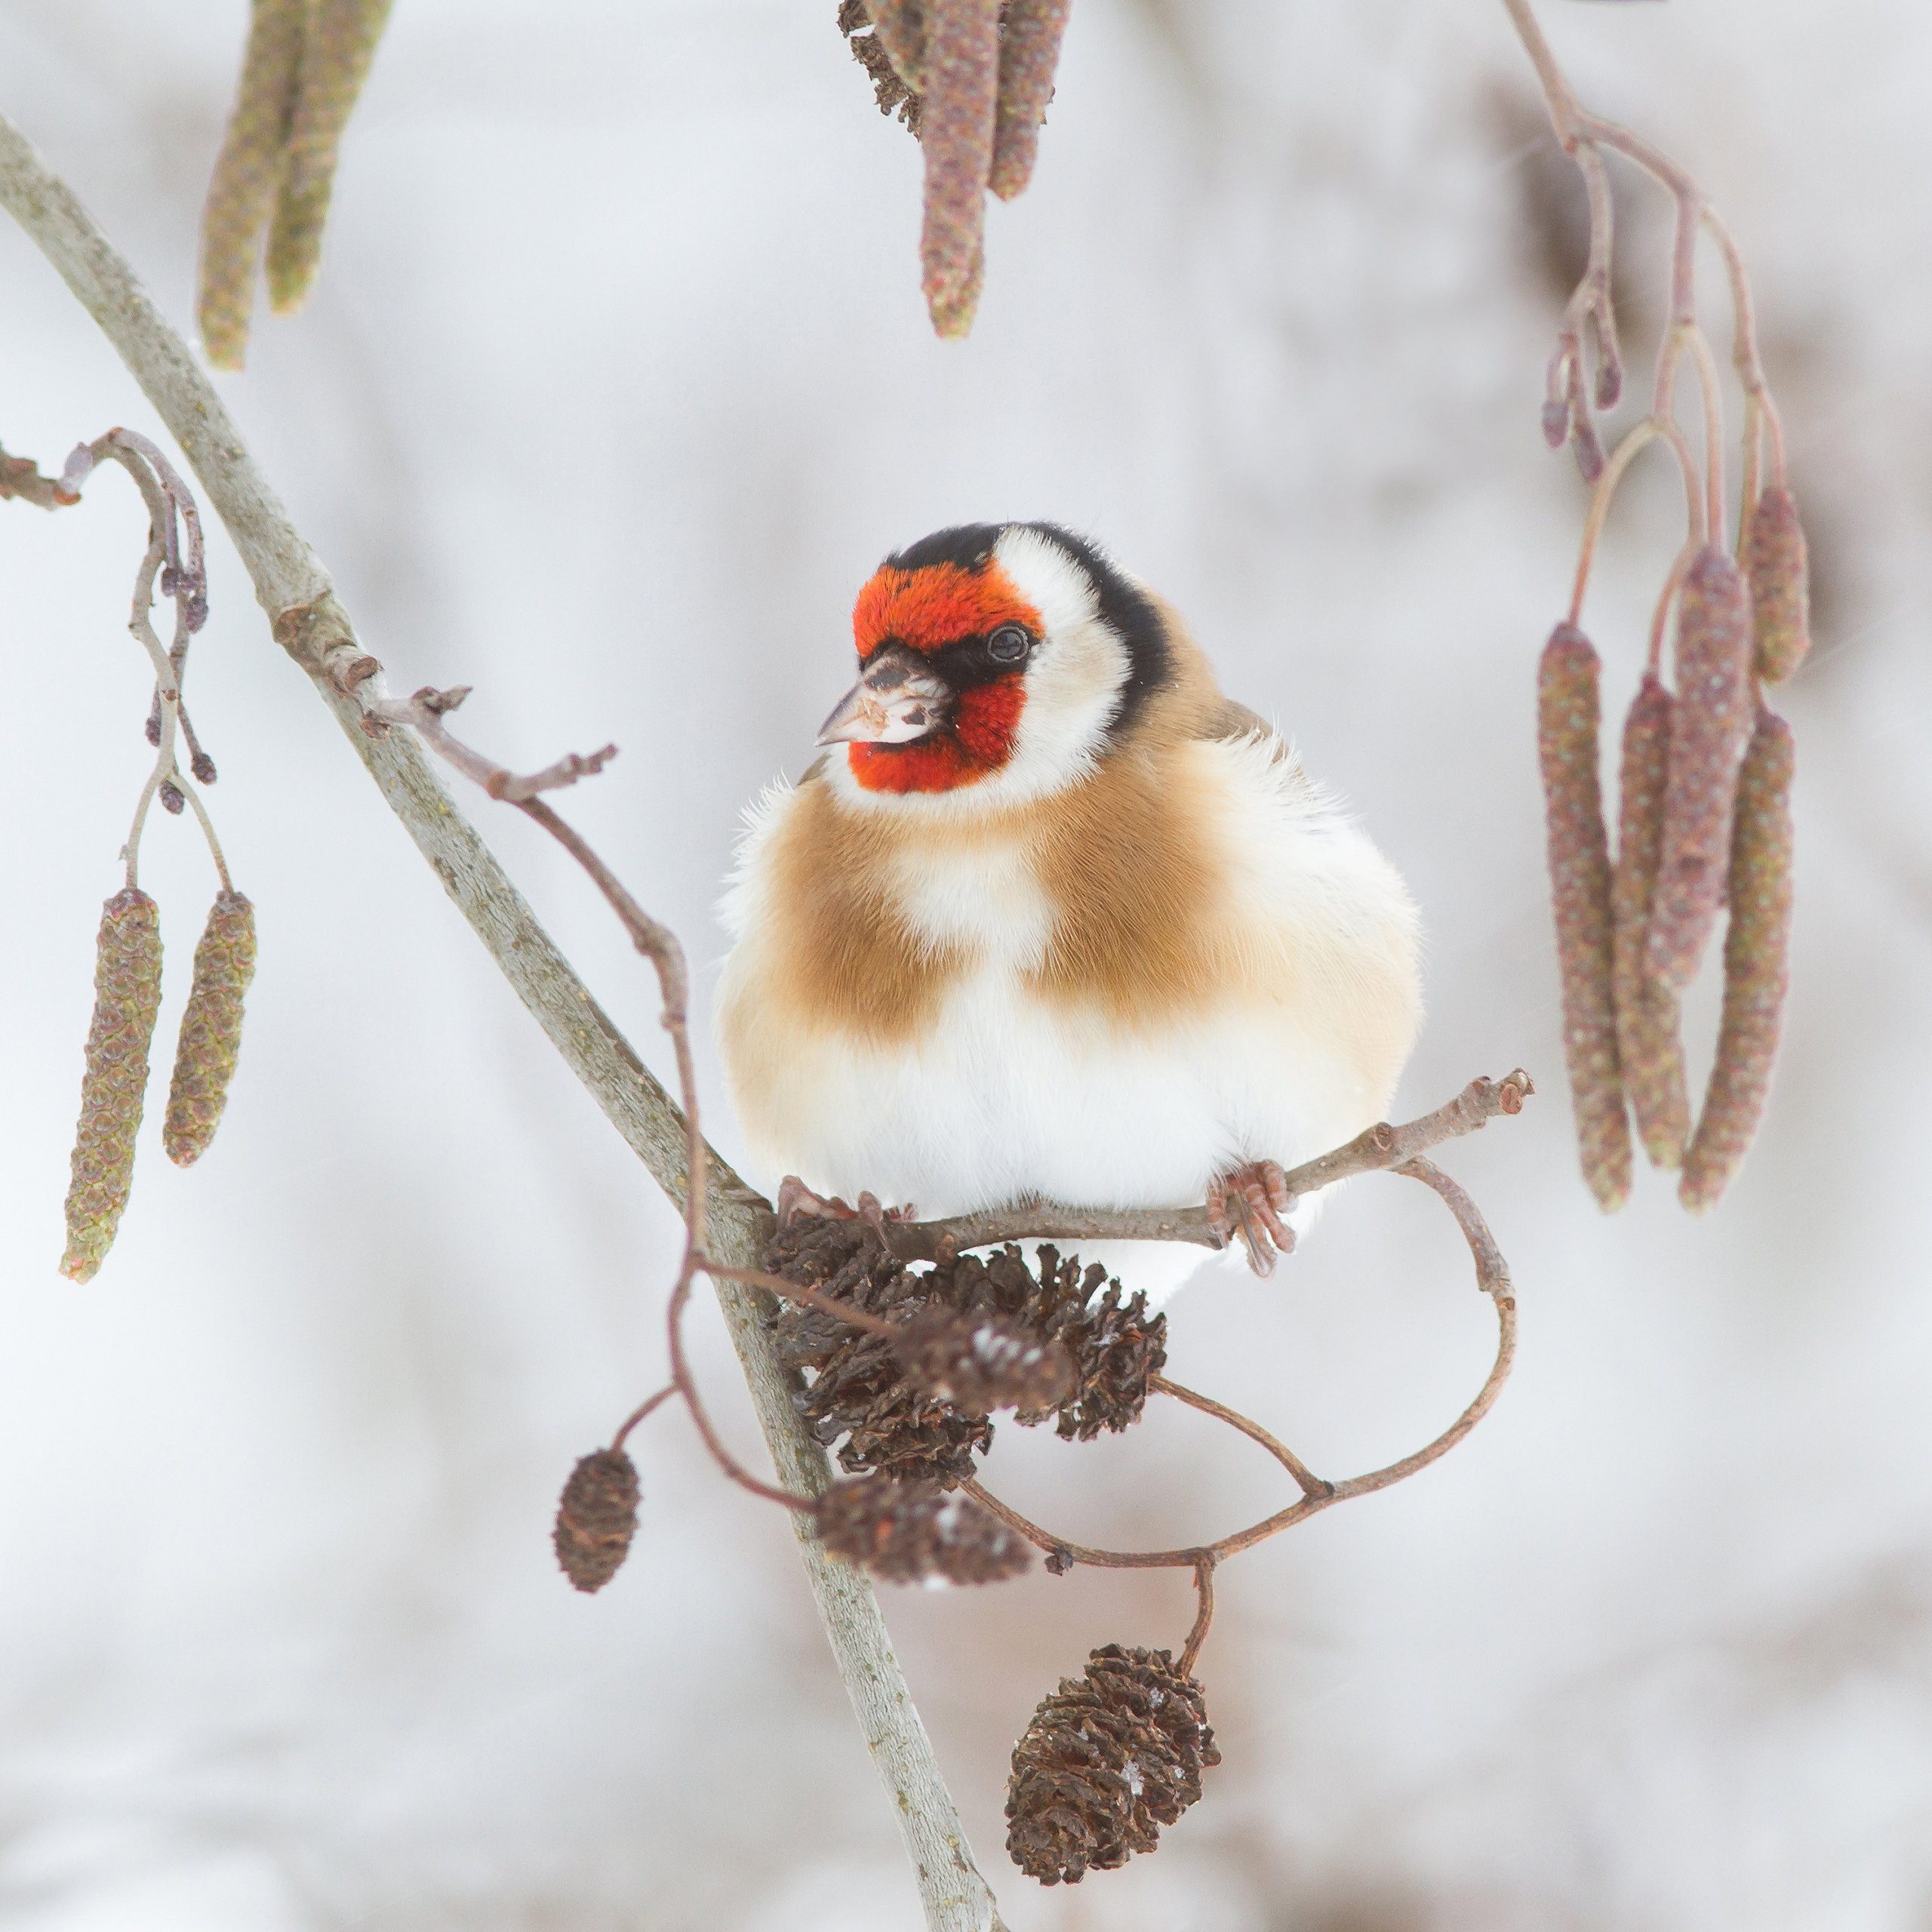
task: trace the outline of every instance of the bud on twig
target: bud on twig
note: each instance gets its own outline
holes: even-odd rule
[[[818,1535],[829,1552],[891,1583],[945,1581],[961,1584],[981,1584],[1007,1580],[1031,1567],[1032,1547],[983,1507],[965,1497],[944,1493],[935,1485],[874,1475],[833,1482],[817,1499],[817,1524]]]
[[[390,9],[391,0],[309,0],[307,26],[288,142],[287,159],[269,232],[266,267],[272,305],[278,313],[291,312],[304,300],[317,272],[341,140],[370,68]]]
[[[1652,973],[1681,988],[1694,976],[1721,903],[1730,857],[1732,813],[1738,770],[1752,728],[1752,614],[1749,589],[1735,564],[1720,549],[1708,545],[1698,553],[1684,580],[1678,605],[1676,657],[1678,696],[1672,727],[1659,872],[1653,908],[1647,959]]]
[[[1761,492],[1748,521],[1744,553],[1752,602],[1758,675],[1767,684],[1783,681],[1798,668],[1809,650],[1808,549],[1792,494],[1787,488],[1775,487]]]
[[[161,996],[162,945],[155,901],[137,888],[129,887],[106,901],[97,940],[95,1006],[86,1048],[82,1100],[66,1205],[66,1248],[60,1272],[78,1283],[93,1278],[110,1248],[130,1193],[137,1132],[143,1109],[150,1045]]]
[[[1700,1119],[1684,1162],[1679,1192],[1684,1206],[1699,1212],[1715,1204],[1741,1163],[1755,1134],[1767,1099],[1789,983],[1788,948],[1793,904],[1793,830],[1789,801],[1795,772],[1795,745],[1789,724],[1762,708],[1739,778],[1729,881],[1730,918],[1724,952],[1725,989],[1717,1054]]]
[[[1647,963],[1648,929],[1660,851],[1674,699],[1655,675],[1646,673],[1628,717],[1623,740],[1619,841],[1612,888],[1614,923],[1614,987],[1620,1076],[1644,1149],[1654,1165],[1674,1169],[1681,1164],[1690,1125],[1678,995],[1650,973]]]
[[[908,1377],[934,1398],[979,1416],[1004,1407],[1034,1413],[1054,1411],[1074,1392],[1074,1361],[1060,1343],[1044,1338],[1023,1322],[1000,1316],[957,1315],[937,1305],[916,1314],[900,1326],[891,1342]]]
[[[579,1459],[562,1492],[553,1532],[553,1544],[559,1565],[575,1589],[588,1594],[598,1590],[612,1579],[626,1558],[635,1531],[640,1486],[635,1465],[622,1450],[601,1449]]]
[[[1631,1183],[1631,1150],[1620,1078],[1614,993],[1610,866],[1601,798],[1598,747],[1600,663],[1582,631],[1566,622],[1556,626],[1543,651],[1539,676],[1539,748],[1546,804],[1548,846],[1562,990],[1564,1039],[1583,1172],[1601,1208],[1610,1212],[1623,1204]]]
[[[1057,1691],[1043,1702],[1014,1750],[1007,1805],[1009,1854],[1023,1871],[1045,1884],[1078,1882],[1088,1869],[1114,1869],[1134,1853],[1154,1850],[1161,1825],[1171,1825],[1201,1796],[1202,1770],[1220,1762],[1199,1683],[1176,1666],[1170,1652],[1109,1645],[1092,1652],[1082,1679],[1063,1679]]]
[[[253,903],[239,893],[227,889],[217,896],[195,955],[192,989],[183,1017],[164,1128],[164,1145],[169,1158],[180,1166],[190,1165],[208,1149],[221,1118],[235,1070],[242,1034],[244,997],[256,969],[257,939]]]

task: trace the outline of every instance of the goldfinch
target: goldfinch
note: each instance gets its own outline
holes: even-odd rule
[[[853,617],[860,675],[818,734],[825,751],[795,786],[776,787],[752,813],[724,909],[734,940],[720,983],[719,1033],[729,1088],[754,1159],[787,1180],[780,1204],[836,1210],[861,1192],[940,1217],[1041,1198],[1089,1206],[1171,1207],[1206,1202],[1218,1230],[1238,1232],[1255,1271],[1266,1273],[1315,1206],[1288,1198],[1281,1171],[1348,1139],[1385,1115],[1419,1023],[1418,916],[1399,875],[1261,718],[1226,697],[1174,611],[1085,539],[1049,523],[949,528],[888,556],[860,593]],[[1198,1249],[1141,1242],[1091,1254],[1157,1300],[1201,1264]]]

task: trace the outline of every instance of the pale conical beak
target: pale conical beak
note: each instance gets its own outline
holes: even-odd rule
[[[817,742],[821,746],[843,742],[893,744],[910,743],[927,735],[943,724],[952,694],[950,689],[909,651],[891,645],[879,652],[860,680],[835,708],[820,729]]]

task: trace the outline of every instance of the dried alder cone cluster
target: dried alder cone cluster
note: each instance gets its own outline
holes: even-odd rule
[[[217,368],[240,370],[245,361],[257,281],[264,254],[271,303],[276,313],[293,312],[305,300],[317,274],[340,143],[387,20],[392,0],[253,0],[250,28],[235,103],[211,181],[203,215],[198,312],[206,353]]]
[[[1072,0],[840,0],[837,22],[872,82],[881,112],[897,115],[921,142],[925,165],[921,281],[934,330],[944,338],[969,332],[983,282],[985,199],[988,192],[1008,201],[1023,192],[1032,175]]]
[[[1031,1266],[1016,1243],[984,1255],[952,1251],[945,1223],[906,1226],[872,1215],[807,1217],[777,1232],[761,1273],[724,1269],[698,1254],[687,1268],[754,1283],[774,1296],[768,1321],[780,1362],[797,1375],[798,1409],[848,1473],[815,1497],[792,1494],[749,1477],[718,1444],[683,1362],[676,1331],[688,1272],[673,1295],[672,1355],[678,1379],[637,1410],[606,1447],[580,1459],[565,1487],[552,1535],[559,1564],[580,1591],[601,1589],[616,1574],[636,1531],[638,1483],[626,1438],[653,1410],[681,1395],[724,1471],[749,1489],[804,1514],[827,1552],[891,1583],[992,1583],[1024,1574],[1038,1550],[1054,1574],[1075,1567],[1180,1567],[1193,1572],[1200,1611],[1183,1654],[1106,1646],[1043,1703],[1015,1750],[1008,1804],[1010,1854],[1041,1883],[1072,1882],[1155,1847],[1160,1831],[1201,1795],[1201,1772],[1219,1761],[1193,1666],[1212,1620],[1212,1576],[1218,1564],[1326,1507],[1415,1474],[1459,1441],[1492,1404],[1513,1355],[1513,1298],[1505,1264],[1472,1201],[1420,1151],[1520,1108],[1531,1084],[1520,1072],[1501,1082],[1477,1081],[1444,1109],[1399,1129],[1383,1125],[1296,1172],[1305,1186],[1383,1167],[1425,1182],[1455,1213],[1500,1319],[1499,1354],[1483,1389],[1451,1429],[1401,1462],[1339,1484],[1318,1478],[1257,1423],[1166,1378],[1167,1321],[1105,1274],[1042,1241]],[[1077,1441],[1133,1426],[1155,1395],[1165,1395],[1223,1421],[1269,1450],[1297,1484],[1297,1500],[1259,1523],[1214,1542],[1160,1552],[1094,1549],[1053,1535],[988,1494],[975,1473],[992,1439],[995,1411]],[[943,1255],[925,1266],[900,1258],[900,1244]]]
[[[208,1149],[224,1109],[239,1052],[244,997],[254,970],[257,946],[253,905],[233,887],[199,788],[214,783],[216,768],[196,739],[181,697],[190,640],[207,618],[206,579],[198,511],[185,485],[152,441],[122,428],[75,449],[59,478],[45,478],[31,461],[0,454],[0,499],[13,496],[51,509],[78,503],[83,481],[100,462],[118,462],[135,480],[149,513],[149,542],[136,578],[129,629],[146,653],[155,680],[146,735],[157,752],[123,851],[126,884],[104,904],[97,940],[94,1007],[86,1046],[81,1110],[72,1158],[62,1272],[78,1282],[91,1279],[108,1255],[130,1196],[162,989],[162,950],[158,905],[137,884],[139,850],[152,803],[178,817],[191,805],[213,858],[220,885],[194,955],[192,983],[179,1034],[164,1128],[164,1149],[177,1165],[191,1165]],[[175,605],[174,638],[164,649],[149,617],[156,588]],[[179,769],[177,752],[188,750],[189,772]]]
[[[1553,445],[1570,441],[1593,493],[1570,611],[1545,645],[1539,678],[1539,731],[1568,1063],[1584,1175],[1606,1211],[1623,1204],[1632,1183],[1632,1126],[1653,1165],[1679,1171],[1679,1200],[1694,1211],[1714,1205],[1739,1168],[1758,1128],[1768,1094],[1786,994],[1792,903],[1792,734],[1763,694],[1798,668],[1809,646],[1806,546],[1786,475],[1783,429],[1759,362],[1749,284],[1735,244],[1694,183],[1643,140],[1582,110],[1552,66],[1539,58],[1555,127],[1589,185],[1592,222],[1589,265],[1567,313],[1550,369],[1544,429]],[[1579,624],[1593,558],[1614,493],[1635,455],[1654,441],[1673,452],[1684,479],[1688,529],[1656,605],[1647,660],[1622,734],[1616,849],[1613,857],[1600,786],[1601,661]],[[1671,191],[1678,205],[1671,317],[1660,354],[1649,411],[1606,461],[1591,414],[1617,401],[1623,377],[1610,296],[1611,208],[1603,151],[1626,155]],[[1736,555],[1725,548],[1724,426],[1717,365],[1697,317],[1696,269],[1700,233],[1714,238],[1727,269],[1735,318],[1734,364],[1745,395],[1741,502]],[[1713,1067],[1693,1122],[1679,1006],[1727,908],[1723,1011]],[[1677,419],[1676,386],[1684,371],[1695,376],[1702,435],[1688,437]],[[1675,609],[1674,688],[1664,681],[1664,643]],[[1595,383],[1584,381],[1586,331],[1597,346]]]

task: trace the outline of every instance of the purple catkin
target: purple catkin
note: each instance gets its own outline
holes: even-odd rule
[[[1612,1212],[1629,1196],[1632,1157],[1620,1072],[1613,981],[1613,928],[1607,841],[1602,812],[1598,760],[1600,660],[1581,630],[1566,622],[1554,629],[1543,653],[1539,674],[1539,748],[1546,804],[1549,856],[1561,983],[1564,1042],[1583,1173],[1601,1208]]]
[[[262,240],[283,174],[306,15],[306,0],[254,0],[236,98],[213,174],[202,217],[197,315],[206,352],[217,368],[238,371],[244,365]]]
[[[922,285],[935,331],[943,337],[962,337],[971,329],[983,275],[983,230],[986,191],[992,160],[999,70],[998,0],[948,0],[933,8],[926,27],[921,130],[925,169],[924,214],[921,240]]]
[[[137,1132],[143,1112],[149,1051],[161,997],[162,948],[155,901],[137,888],[129,887],[105,902],[97,940],[95,1004],[86,1046],[82,1100],[66,1208],[67,1241],[60,1272],[78,1283],[91,1279],[109,1251],[131,1192]]]
[[[1626,720],[1622,747],[1619,842],[1613,878],[1614,980],[1621,1079],[1642,1144],[1654,1166],[1674,1169],[1680,1164],[1690,1127],[1678,995],[1648,971],[1647,937],[1660,857],[1674,698],[1655,675],[1646,673]]]
[[[392,0],[309,0],[307,25],[288,135],[286,169],[281,179],[269,238],[266,267],[272,305],[278,313],[288,313],[300,306],[316,276],[342,136],[368,75]]]
[[[1035,163],[1040,133],[1052,94],[1061,43],[1070,11],[1071,0],[1008,0],[1000,43],[997,118],[989,184],[992,192],[1002,199],[1012,199],[1026,189]]]
[[[1810,643],[1807,546],[1792,493],[1786,488],[1774,486],[1760,494],[1747,524],[1745,546],[1746,565],[1752,599],[1758,673],[1766,683],[1781,682],[1796,669],[1807,653]]]
[[[1749,592],[1737,566],[1720,549],[1708,546],[1699,552],[1684,580],[1679,601],[1676,651],[1677,700],[1672,723],[1659,871],[1652,911],[1647,961],[1654,976],[1680,989],[1693,979],[1724,898],[1737,774],[1752,723],[1752,625]]]
[[[1724,949],[1725,989],[1716,1057],[1700,1116],[1684,1161],[1678,1193],[1684,1207],[1699,1212],[1714,1204],[1739,1168],[1756,1133],[1768,1093],[1789,983],[1789,941],[1792,916],[1794,835],[1790,802],[1795,772],[1795,743],[1788,722],[1761,708],[1739,779],[1729,880],[1730,919]]]

